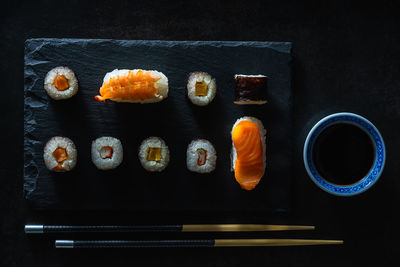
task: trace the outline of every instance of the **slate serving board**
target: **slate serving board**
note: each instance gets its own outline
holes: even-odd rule
[[[24,143],[24,187],[25,197],[33,207],[38,209],[164,211],[257,211],[284,211],[289,208],[292,159],[291,69],[291,42],[221,42],[98,40],[76,39],[30,39],[25,42]],[[237,119],[245,115],[260,118],[267,130],[267,167],[265,175],[254,191],[241,190],[231,171],[230,157],[231,145],[231,127]],[[105,74],[116,68],[159,70],[169,78],[169,97],[160,103],[146,105],[95,101],[94,97],[98,92]],[[43,148],[48,139],[55,135],[67,136],[73,140],[78,150],[78,163],[73,171],[66,173],[55,173],[47,170],[42,158]],[[234,74],[264,74],[268,76],[268,103],[264,105],[244,106],[234,104]],[[79,82],[79,92],[70,100],[56,101],[49,98],[43,87],[44,77],[49,70],[57,66],[67,66],[74,70]],[[113,136],[120,139],[124,148],[124,161],[116,170],[100,171],[92,164],[90,152],[91,141],[101,136]],[[149,173],[142,168],[137,156],[138,148],[142,140],[150,136],[161,136],[170,148],[171,158],[169,166],[162,173]],[[217,150],[217,169],[209,174],[195,174],[186,169],[186,149],[189,142],[197,138],[209,139]],[[185,87],[188,74],[193,71],[207,71],[217,79],[217,96],[210,105],[203,107],[194,106],[185,96]]]

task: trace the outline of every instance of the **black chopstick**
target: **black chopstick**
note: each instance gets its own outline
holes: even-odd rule
[[[283,225],[248,224],[183,224],[181,225],[107,225],[103,226],[97,225],[89,225],[85,226],[73,225],[25,225],[25,233],[30,234],[57,233],[95,232],[105,232],[109,233],[122,232],[246,232],[269,231],[278,231],[301,230],[315,230],[314,226]]]
[[[324,240],[302,239],[207,239],[203,240],[55,240],[55,248],[191,248],[210,247],[208,248],[217,247],[243,247],[266,246],[298,246],[321,245],[334,245],[343,244],[343,240]]]

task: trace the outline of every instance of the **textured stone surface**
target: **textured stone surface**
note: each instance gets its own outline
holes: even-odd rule
[[[289,202],[292,159],[291,64],[291,42],[187,42],[69,39],[31,39],[26,41],[25,54],[25,185],[25,195],[34,207],[48,209],[121,209],[152,211],[283,211],[288,209]],[[231,139],[230,131],[236,119],[246,115],[261,119],[267,131],[267,163],[266,174],[254,191],[248,192],[242,190],[235,180],[230,165]],[[157,70],[162,72],[169,78],[169,97],[159,103],[145,105],[94,101],[94,97],[101,86],[104,74],[116,68]],[[49,138],[56,135],[67,136],[75,142],[78,152],[78,163],[76,169],[67,173],[51,173],[45,168],[42,157],[43,146]],[[268,104],[248,106],[234,104],[234,74],[266,74],[270,80],[268,87]],[[90,160],[90,141],[105,135],[119,137],[124,147],[125,160],[120,167],[111,171],[98,171]],[[79,90],[77,95],[66,101],[56,101],[49,98],[43,88],[43,80],[47,72],[54,67],[66,65],[74,70],[79,82]],[[169,166],[162,173],[148,173],[140,166],[137,153],[141,141],[149,136],[161,136],[170,148],[171,159]],[[201,175],[188,171],[186,167],[186,149],[190,141],[199,138],[205,138],[213,143],[217,151],[217,168],[213,173]],[[194,106],[186,97],[185,88],[188,74],[194,71],[207,71],[217,79],[217,95],[213,102],[205,107]]]

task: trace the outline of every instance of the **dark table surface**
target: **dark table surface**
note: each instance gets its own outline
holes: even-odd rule
[[[129,1],[105,1],[101,4],[78,1],[48,1],[44,3],[37,1],[10,1],[2,5],[0,20],[1,45],[0,54],[0,72],[2,84],[1,126],[0,197],[0,266],[75,266],[104,265],[125,266],[129,264],[157,266],[373,266],[398,266],[400,249],[398,228],[400,221],[397,215],[400,196],[399,162],[400,70],[400,24],[399,9],[394,0],[369,4],[364,2],[356,3],[349,1],[276,1],[270,2],[234,1],[224,4],[215,2]],[[291,212],[282,214],[194,214],[189,212],[177,214],[150,213],[36,212],[30,209],[23,197],[23,60],[25,39],[38,37],[186,40],[232,40],[293,41],[293,83],[295,164],[291,193],[292,197]],[[99,223],[119,222],[134,223],[256,222],[317,225],[316,232],[250,234],[251,237],[284,237],[345,239],[345,245],[332,247],[179,249],[100,250],[55,250],[52,246],[53,235],[43,238],[25,236],[23,229],[24,223]],[[308,177],[303,166],[301,153],[305,136],[312,124],[325,115],[338,111],[350,111],[365,116],[377,126],[386,142],[387,160],[384,172],[379,181],[368,191],[358,196],[346,198],[332,196],[319,189]],[[221,234],[161,235],[152,234],[147,236],[137,234],[136,238],[182,238],[227,237],[232,235]],[[63,236],[70,239],[77,236]]]

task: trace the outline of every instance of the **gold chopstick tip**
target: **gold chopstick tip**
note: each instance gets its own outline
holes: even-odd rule
[[[283,231],[304,230],[314,230],[316,226],[310,226],[288,225],[276,225],[254,224],[188,224],[183,226],[182,231],[185,232],[247,232],[270,231]]]

